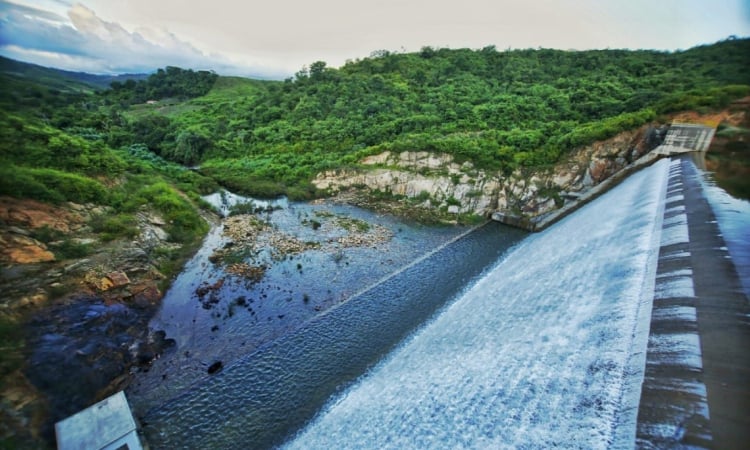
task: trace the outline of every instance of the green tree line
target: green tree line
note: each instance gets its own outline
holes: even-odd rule
[[[267,196],[285,193],[298,197],[314,195],[309,181],[321,170],[353,166],[364,156],[387,150],[424,150],[447,153],[482,168],[508,172],[520,166],[552,165],[569,150],[644,124],[672,111],[716,109],[750,93],[750,39],[731,39],[679,52],[612,50],[571,51],[534,49],[500,51],[492,46],[474,50],[425,47],[416,53],[379,51],[335,69],[318,60],[284,81],[258,81],[167,67],[140,81],[113,82],[111,89],[98,93],[61,90],[5,76],[15,87],[0,94],[0,101],[5,107],[2,155],[17,166],[27,164],[84,174],[125,172],[134,159],[163,168],[169,162],[198,167],[203,175],[244,193]],[[204,187],[210,184],[192,172],[195,183]],[[151,106],[146,100],[164,100]]]
[[[552,164],[566,151],[641,125],[665,113],[681,110],[717,108],[747,94],[750,81],[750,39],[733,39],[680,52],[611,50],[569,51],[542,49],[500,51],[490,46],[479,50],[426,48],[414,53],[378,52],[335,69],[318,60],[285,81],[247,85],[247,94],[222,98],[220,82],[207,96],[187,102],[193,106],[178,113],[137,114],[128,125],[152,151],[168,159],[190,165],[201,165],[203,172],[233,188],[257,194],[289,192],[306,196],[309,179],[321,170],[355,164],[360,157],[384,150],[430,150],[452,154],[460,161],[470,161],[483,168],[509,172],[520,165],[533,166]]]

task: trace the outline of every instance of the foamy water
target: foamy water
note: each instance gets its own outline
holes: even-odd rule
[[[604,448],[633,447],[643,365],[654,287],[656,256],[659,247],[668,161],[662,161],[634,175],[613,190],[541,234],[532,236],[432,321],[417,332],[356,383],[329,402],[322,412],[285,447],[291,449],[366,448]],[[678,243],[685,237],[679,218],[665,238]]]

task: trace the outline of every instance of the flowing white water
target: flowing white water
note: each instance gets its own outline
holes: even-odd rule
[[[480,281],[347,390],[332,400],[306,428],[285,446],[291,449],[367,448],[597,448],[632,447],[648,331],[668,164],[663,160],[626,180],[618,187],[551,228],[527,240]]]

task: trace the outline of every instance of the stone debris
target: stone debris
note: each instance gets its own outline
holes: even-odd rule
[[[129,284],[130,280],[126,274],[118,271],[119,272],[113,272],[109,273],[106,277],[112,284],[113,288],[121,287]]]
[[[6,234],[0,237],[0,244],[2,247],[2,259],[10,263],[17,264],[32,264],[55,261],[55,255],[47,249],[46,245],[30,237],[19,234]]]
[[[256,282],[261,280],[265,274],[267,268],[264,266],[255,266],[245,263],[235,263],[230,265],[225,269],[229,273],[246,278]]]
[[[372,225],[367,232],[356,232],[350,233],[335,240],[339,245],[346,248],[351,247],[373,247],[381,243],[386,242],[394,236],[391,231],[384,227],[379,225]]]
[[[291,255],[295,255],[311,249],[319,249],[323,251],[336,252],[342,248],[361,247],[373,247],[392,238],[392,232],[383,226],[371,224],[351,218],[325,213],[317,214],[316,239],[304,241],[296,237],[270,226],[253,215],[246,214],[229,217],[223,223],[223,235],[231,239],[223,248],[217,249],[208,259],[216,265],[228,260],[253,258],[266,252],[271,256],[272,262],[283,260]],[[254,265],[244,262],[228,263],[226,270],[230,273],[259,281],[267,268],[262,264]],[[300,223],[307,224],[307,218]]]

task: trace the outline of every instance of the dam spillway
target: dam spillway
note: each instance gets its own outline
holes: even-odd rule
[[[668,162],[662,161],[628,178],[624,183],[546,231],[528,238],[476,284],[357,383],[329,403],[322,413],[289,444],[287,448],[633,448],[649,323]]]
[[[722,366],[714,360],[715,387],[703,382],[703,362],[707,357],[698,332],[683,340],[674,332],[673,352],[659,353],[660,336],[648,332],[666,310],[676,312],[677,326],[700,330],[700,303],[687,269],[668,267],[663,261],[688,255],[692,234],[681,202],[696,192],[676,190],[683,183],[675,163],[664,159],[628,178],[619,186],[542,233],[527,238],[507,252],[513,242],[476,258],[477,247],[486,247],[486,241],[463,238],[417,262],[375,288],[321,316],[303,329],[262,349],[205,383],[143,415],[144,430],[152,448],[265,448],[284,444],[288,448],[663,448],[659,445],[709,447],[732,421],[719,421],[707,411],[720,395]],[[667,361],[685,366],[697,399],[673,416],[639,414],[639,408],[663,397],[648,398],[649,381],[659,387],[664,375],[658,364]],[[465,266],[467,260],[481,259],[472,271],[483,276],[452,280],[437,268]],[[684,419],[697,415],[699,428],[686,430]],[[736,380],[746,379],[747,368],[742,366]],[[474,250],[452,252],[453,244]],[[691,304],[683,305],[665,303],[684,300]],[[419,293],[436,291],[439,298]]]

